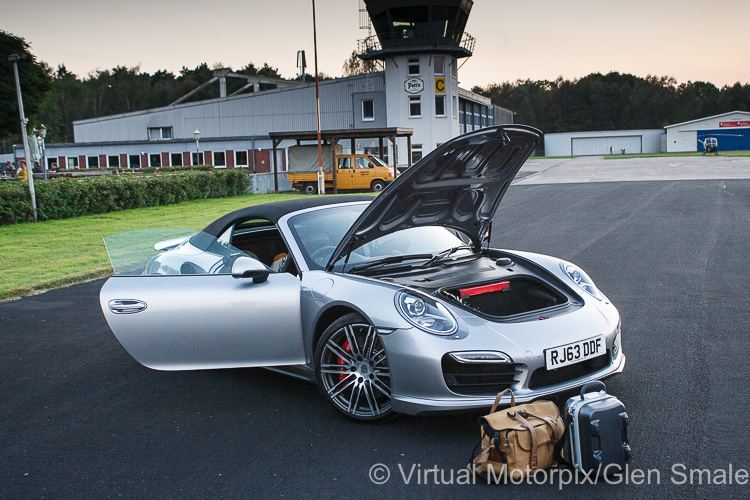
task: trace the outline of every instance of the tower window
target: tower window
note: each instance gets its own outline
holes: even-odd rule
[[[435,95],[435,115],[441,117],[446,116],[445,103],[445,95]]]
[[[408,75],[411,76],[416,76],[420,74],[420,67],[419,58],[410,58],[408,61]]]
[[[409,116],[412,118],[417,118],[421,117],[421,96],[409,96]]]
[[[444,67],[445,59],[442,57],[435,57],[434,60],[434,69],[435,75],[444,75],[445,71]]]

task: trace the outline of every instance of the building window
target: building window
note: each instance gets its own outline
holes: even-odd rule
[[[193,166],[200,165],[204,165],[204,160],[203,153],[201,152],[195,152],[197,153],[192,153],[192,164]]]
[[[132,154],[128,156],[129,166],[129,168],[139,168],[141,167],[140,162],[140,155],[136,154]]]
[[[156,153],[158,154],[150,154],[149,157],[149,161],[150,167],[161,167],[161,154]]]
[[[434,69],[435,75],[443,75],[445,74],[444,67],[445,59],[442,57],[435,57],[434,60]]]
[[[452,96],[452,100],[453,116],[456,117],[458,116],[458,101],[456,96]]]
[[[148,129],[148,136],[149,140],[155,141],[160,140],[168,140],[173,138],[173,131],[172,127],[153,127]]]
[[[371,98],[367,100],[362,100],[362,121],[374,121],[374,102]]]
[[[108,164],[109,168],[120,168],[119,155],[109,155],[108,158]]]
[[[418,76],[420,73],[420,67],[419,58],[412,58],[408,59],[408,75],[411,76]]]
[[[180,153],[174,153],[170,154],[171,166],[182,166],[182,154]]]
[[[445,103],[445,95],[435,95],[435,115],[441,117],[446,116]]]
[[[99,160],[98,156],[89,156],[87,159],[87,167],[90,168],[99,168]]]
[[[235,151],[235,166],[242,167],[248,167],[248,152],[246,151]]]
[[[214,166],[217,167],[226,167],[226,156],[224,151],[216,151],[218,152],[214,152]]]
[[[76,157],[67,157],[67,168],[70,169],[78,168],[78,158]]]
[[[449,64],[451,68],[451,74],[452,78],[456,78],[457,80],[457,68],[456,61],[453,61],[450,63]]]
[[[421,117],[421,96],[409,96],[409,116],[412,118],[417,118]]]
[[[423,147],[422,144],[413,144],[412,146],[411,157],[412,164],[416,163],[418,161],[422,158],[423,151]]]

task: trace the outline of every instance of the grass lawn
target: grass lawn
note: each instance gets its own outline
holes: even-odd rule
[[[236,209],[252,205],[307,196],[298,194],[270,194],[266,195],[244,195],[226,198],[190,201],[179,204],[130,210],[70,219],[20,224],[0,227],[0,253],[2,260],[0,271],[0,300],[30,294],[35,292],[109,275],[112,271],[102,238],[115,233],[139,229],[167,227],[189,228],[199,230],[218,217]]]
[[[703,152],[675,152],[671,153],[650,153],[642,154],[610,155],[605,155],[604,159],[617,159],[638,158],[661,157],[678,157],[703,156]],[[750,151],[727,151],[718,153],[719,156],[736,157],[743,157],[750,156]],[[714,155],[706,155],[710,157]]]

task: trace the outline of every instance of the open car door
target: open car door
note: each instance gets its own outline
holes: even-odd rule
[[[117,234],[104,239],[115,274],[101,288],[100,303],[106,320],[123,347],[140,363],[153,369],[174,370],[290,365],[305,364],[300,315],[300,280],[289,273],[276,273],[263,264],[229,245],[227,240],[189,230],[148,229]]]

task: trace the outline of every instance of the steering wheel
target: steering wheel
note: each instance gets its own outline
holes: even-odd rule
[[[317,264],[321,266],[325,265],[335,249],[335,247],[331,245],[326,245],[316,250],[310,254],[310,259]]]

